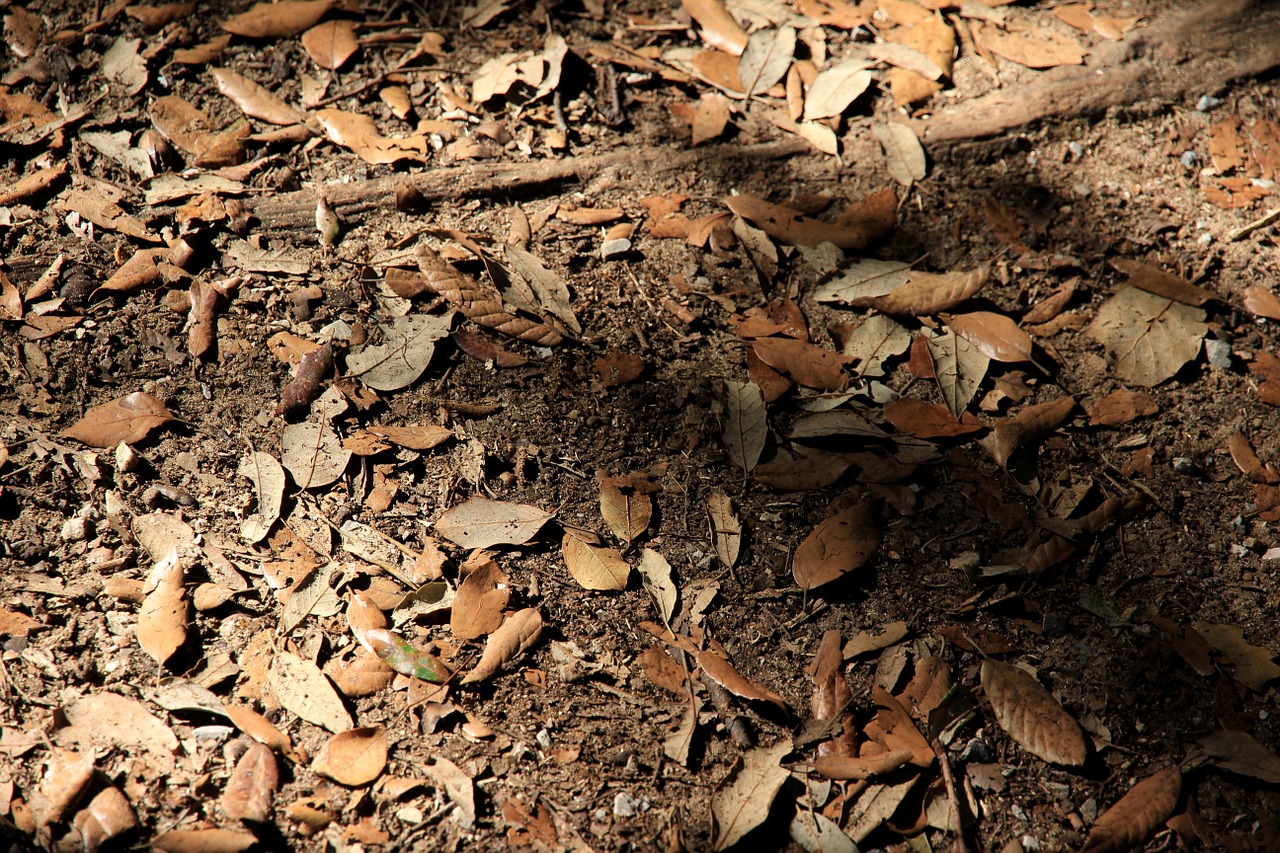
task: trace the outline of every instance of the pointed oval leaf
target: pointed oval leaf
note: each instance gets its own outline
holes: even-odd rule
[[[440,316],[426,315],[410,315],[393,319],[382,328],[383,342],[347,356],[346,365],[351,374],[370,387],[382,391],[400,390],[414,383],[426,369],[434,353],[435,343],[449,334],[453,321],[453,313]]]
[[[619,591],[625,589],[631,569],[616,549],[592,546],[569,532],[562,538],[562,555],[569,573],[584,589],[604,591]]]
[[[490,636],[477,666],[462,679],[463,684],[487,680],[497,673],[503,666],[531,647],[539,639],[543,622],[539,610],[528,608],[509,615],[501,627]]]
[[[500,544],[523,544],[529,541],[553,515],[535,506],[494,500],[476,496],[444,513],[435,524],[436,533],[465,548],[481,549]]]
[[[224,811],[231,820],[243,820],[262,823],[270,818],[273,799],[279,783],[279,768],[272,749],[261,742],[253,742],[236,764],[220,802]]]
[[[795,28],[784,26],[775,30],[761,29],[751,34],[739,60],[738,75],[747,96],[760,94],[771,88],[783,78],[791,64],[795,49],[797,36]]]
[[[273,38],[295,35],[306,30],[319,22],[334,4],[334,0],[280,0],[280,2],[259,2],[250,9],[227,20],[222,26],[228,32],[248,38]]]
[[[1139,782],[1097,819],[1082,849],[1082,853],[1120,853],[1141,848],[1168,819],[1173,813],[1180,799],[1182,776],[1177,766],[1171,766]]]
[[[678,593],[671,576],[672,568],[666,559],[656,551],[647,548],[643,550],[639,569],[644,587],[653,600],[664,622],[668,624],[674,615]]]
[[[451,674],[448,668],[436,657],[419,648],[412,643],[389,630],[378,628],[357,630],[352,626],[357,639],[370,651],[394,670],[404,675],[433,683],[445,683]]]
[[[359,46],[355,33],[355,23],[350,20],[335,20],[322,23],[308,29],[302,36],[302,44],[312,59],[320,66],[326,69],[335,70],[339,68],[355,53]]]
[[[144,439],[152,430],[175,419],[171,413],[160,400],[148,393],[139,391],[89,409],[82,418],[60,433],[92,447],[113,447],[123,442],[132,445]]]
[[[993,312],[980,311],[961,314],[944,314],[940,317],[951,329],[974,345],[992,360],[1009,363],[1033,361],[1033,343],[1029,335],[1019,327],[1013,319],[1005,315]]]
[[[268,675],[271,686],[283,707],[302,719],[336,733],[352,728],[353,722],[345,706],[330,682],[315,664],[290,652],[280,652],[272,662]]]
[[[184,574],[177,549],[173,549],[155,564],[148,575],[145,596],[138,614],[137,637],[142,649],[162,666],[186,640],[188,623],[188,604],[185,593]]]
[[[1216,731],[1198,741],[1215,765],[1236,774],[1256,779],[1271,785],[1280,784],[1280,758],[1254,737],[1245,732],[1225,730]]]
[[[957,419],[961,418],[986,374],[990,359],[972,344],[952,331],[945,334],[927,339],[928,352],[932,356],[934,373],[947,407]]]
[[[849,59],[822,71],[815,77],[805,96],[803,119],[807,121],[841,115],[869,86],[874,78],[864,60]]]
[[[388,752],[386,729],[380,726],[351,729],[334,735],[323,745],[312,762],[311,769],[316,772],[342,784],[353,787],[369,784],[379,776],[386,767]]]
[[[793,577],[802,589],[810,590],[826,584],[864,565],[881,544],[883,534],[875,517],[874,503],[867,501],[849,508],[822,521],[797,548],[793,560]]]
[[[726,418],[723,428],[723,439],[730,458],[736,465],[748,473],[754,469],[763,451],[767,435],[767,425],[764,396],[759,386],[752,382],[743,383],[730,380],[727,384]]]
[[[768,816],[776,795],[790,775],[790,771],[781,766],[781,761],[791,749],[790,740],[785,738],[776,744],[751,750],[745,754],[720,783],[710,799],[714,831],[713,849],[719,851],[732,847],[750,831],[764,822]]]
[[[341,446],[341,440],[328,422],[322,423],[308,422],[287,424],[281,435],[282,465],[289,471],[298,487],[303,489],[323,487],[337,481],[344,471],[353,454]]]
[[[287,126],[299,123],[303,120],[304,116],[266,88],[236,72],[225,68],[212,68],[211,72],[220,92],[235,103],[245,115],[278,125]]]
[[[969,271],[938,274],[912,270],[908,275],[906,284],[883,296],[863,297],[848,301],[854,307],[867,307],[896,316],[923,316],[947,310],[973,296],[983,287],[990,277],[990,265],[985,265]]]
[[[491,558],[469,573],[459,587],[451,609],[451,630],[454,636],[461,640],[471,640],[491,633],[501,625],[504,611],[510,597],[509,580],[496,563]]]
[[[827,392],[840,390],[846,384],[847,376],[844,371],[844,359],[835,353],[804,341],[788,338],[771,337],[757,340],[752,343],[752,348],[760,359],[773,368],[788,375],[801,385]]]
[[[1045,688],[1029,674],[1014,665],[988,660],[982,666],[981,680],[998,723],[1012,738],[1028,751],[1047,762],[1069,766],[1083,766],[1087,756],[1086,744],[1080,727]]]

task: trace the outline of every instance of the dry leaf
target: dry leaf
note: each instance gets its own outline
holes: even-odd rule
[[[775,369],[788,375],[801,385],[827,392],[841,390],[848,380],[844,370],[844,361],[838,354],[801,340],[771,337],[753,341],[752,348],[761,360]]]
[[[1020,449],[1039,442],[1068,420],[1075,408],[1074,397],[1062,397],[1055,400],[1027,407],[1015,416],[1003,420],[995,429],[992,447],[993,456],[998,465],[1006,468],[1013,455]]]
[[[678,594],[671,577],[672,568],[665,558],[655,551],[644,548],[639,569],[643,585],[653,600],[664,623],[669,624],[675,612]]]
[[[1071,38],[1055,31],[1043,28],[1033,32],[1003,32],[991,26],[975,27],[975,38],[980,46],[1015,62],[1030,68],[1046,68],[1065,65],[1077,65],[1083,62],[1086,50]]]
[[[336,733],[352,729],[353,722],[342,701],[329,681],[315,664],[292,653],[285,651],[277,654],[272,662],[269,674],[271,687],[283,707],[302,719]]]
[[[1082,766],[1087,758],[1087,749],[1083,734],[1076,722],[1038,681],[1018,667],[988,659],[983,664],[981,674],[982,684],[999,725],[1027,751],[1048,762],[1068,766]]]
[[[818,744],[819,757],[830,755],[852,756],[855,750],[853,721],[848,709],[852,699],[852,694],[843,672],[844,662],[841,652],[841,639],[839,630],[832,629],[824,633],[813,661],[806,671],[813,679],[815,688],[810,701],[810,709],[813,719],[841,723],[844,731]]]
[[[41,778],[39,786],[33,793],[31,805],[36,825],[42,828],[54,823],[59,823],[84,792],[94,776],[94,755],[92,750],[78,752],[54,747],[47,766]]]
[[[532,608],[527,608],[508,615],[502,626],[489,637],[481,658],[474,669],[460,681],[464,684],[487,680],[492,677],[506,664],[534,645],[540,636],[543,622],[539,610]]]
[[[1088,405],[1091,426],[1123,426],[1136,418],[1157,414],[1159,410],[1158,400],[1152,395],[1141,392],[1134,392],[1127,389],[1119,389]]]
[[[762,824],[768,816],[775,797],[791,773],[779,764],[791,749],[789,738],[785,738],[775,744],[751,750],[743,755],[717,786],[711,797],[711,807],[714,838],[713,849],[718,851],[727,849],[736,844],[753,829]]]
[[[336,734],[323,744],[310,765],[312,770],[344,785],[356,787],[371,783],[382,773],[386,766],[388,753],[386,730],[381,726],[356,728]]]
[[[608,477],[597,474],[600,490],[599,504],[603,519],[615,536],[629,544],[647,529],[652,518],[653,508],[649,494],[655,487],[642,477]]]
[[[961,417],[985,376],[989,365],[989,358],[968,341],[949,331],[944,335],[927,338],[927,345],[933,364],[933,371],[947,407],[957,419]]]
[[[1274,320],[1280,320],[1280,299],[1268,288],[1261,285],[1253,284],[1245,288],[1243,299],[1243,304],[1246,310],[1255,315]]]
[[[866,223],[831,224],[807,217],[794,210],[781,205],[774,205],[755,196],[742,194],[724,197],[723,202],[736,214],[753,223],[771,237],[785,243],[815,248],[827,241],[842,249],[857,250],[865,248],[880,236],[878,229]]]
[[[73,823],[80,832],[85,851],[95,851],[101,848],[111,839],[136,829],[139,824],[135,813],[127,798],[117,787],[107,787],[94,796],[86,808],[76,814]]]
[[[234,102],[248,116],[273,124],[286,126],[303,122],[304,116],[267,89],[255,82],[235,72],[225,68],[212,68],[211,72],[220,92]]]
[[[877,521],[874,502],[867,501],[855,505],[824,520],[797,546],[792,565],[793,577],[802,589],[810,590],[830,582],[864,565],[881,544],[883,533]]]
[[[248,832],[226,829],[207,829],[171,830],[155,836],[151,842],[152,848],[161,853],[241,853],[258,844],[258,839]]]
[[[835,755],[819,756],[813,763],[812,767],[814,771],[825,778],[833,780],[863,780],[875,776],[888,774],[910,763],[913,757],[913,750],[906,748],[897,748],[864,757],[857,757],[846,755]]]
[[[1244,637],[1243,630],[1234,625],[1213,623],[1197,620],[1193,626],[1212,647],[1224,655],[1234,666],[1234,674],[1237,679],[1255,692],[1262,693],[1269,683],[1280,677],[1280,666],[1274,662],[1275,655],[1270,649],[1249,643]]]
[[[331,141],[349,149],[367,163],[371,165],[389,165],[404,160],[424,162],[431,148],[425,136],[387,137],[380,133],[373,118],[361,113],[354,113],[331,108],[318,110],[315,115]]]
[[[99,692],[84,696],[62,709],[70,725],[55,732],[54,739],[58,744],[103,750],[115,749],[134,753],[149,765],[152,772],[169,773],[176,767],[175,755],[179,748],[179,741],[170,728],[150,712],[142,702],[115,693]]]
[[[909,750],[911,763],[921,767],[928,767],[933,763],[935,755],[928,742],[915,726],[901,702],[882,687],[873,684],[873,698],[877,716],[873,724],[867,726],[867,734],[870,739],[882,745],[886,751]]]
[[[287,755],[294,753],[292,743],[288,736],[282,732],[263,716],[249,707],[228,704],[223,706],[223,711],[236,727],[259,743]]]
[[[867,89],[874,78],[866,62],[858,59],[851,59],[839,63],[820,72],[809,86],[805,96],[803,118],[806,122],[823,118],[839,116]]]
[[[306,408],[319,392],[321,383],[333,372],[333,350],[331,341],[326,341],[322,346],[306,354],[298,366],[295,376],[283,389],[280,402],[273,413],[288,415]]]
[[[541,346],[552,347],[562,342],[563,336],[547,324],[515,315],[506,310],[501,296],[494,288],[480,284],[457,270],[442,257],[421,242],[416,250],[418,264],[429,290],[443,297],[460,309],[464,316],[479,325]]]
[[[847,300],[852,307],[871,308],[884,313],[899,316],[926,315],[945,311],[963,302],[976,294],[988,281],[990,274],[990,265],[984,265],[971,271],[940,274],[912,271],[907,274],[907,283],[882,296],[865,296]]]
[[[138,613],[137,638],[142,649],[159,664],[163,665],[186,641],[188,622],[188,605],[185,593],[184,574],[177,548],[173,549],[155,564],[147,576],[145,597]]]
[[[1207,329],[1204,311],[1127,285],[1102,305],[1087,332],[1106,349],[1116,375],[1122,381],[1150,387],[1171,378],[1188,362],[1197,358]]]
[[[772,488],[784,491],[809,491],[825,488],[837,482],[851,466],[850,462],[832,454],[819,453],[812,456],[757,465],[753,473],[754,479]]]
[[[585,589],[607,591],[617,591],[625,589],[631,569],[618,551],[611,548],[597,547],[587,543],[571,532],[567,532],[562,540],[562,557],[571,576]]]
[[[713,48],[726,52],[734,56],[741,55],[748,43],[748,37],[741,27],[725,8],[723,0],[681,0],[681,5],[700,26],[703,39]]]
[[[755,467],[763,451],[767,436],[767,426],[764,396],[759,386],[751,382],[744,383],[728,380],[727,385],[726,419],[722,429],[722,437],[731,461],[746,473],[750,473]]]
[[[501,501],[475,496],[445,512],[436,522],[435,531],[456,544],[468,549],[481,549],[500,544],[523,544],[529,541],[553,515],[535,506]]]
[[[460,823],[463,829],[473,829],[476,820],[475,787],[473,779],[460,767],[442,756],[435,756],[422,768],[437,785],[443,789],[449,800],[457,806],[461,813]]]
[[[323,487],[336,482],[345,470],[352,454],[342,447],[340,439],[328,421],[323,423],[305,422],[286,425],[281,436],[282,465],[292,476],[296,485],[302,489]]]
[[[380,391],[394,391],[407,387],[417,381],[425,371],[435,351],[435,343],[448,335],[455,315],[451,312],[444,315],[429,315],[413,314],[391,319],[381,327],[381,344],[366,346],[363,350],[348,355],[345,362],[349,375],[359,378],[365,385]]]
[[[908,283],[911,265],[906,263],[868,258],[861,258],[842,266],[826,281],[818,286],[813,297],[819,301],[851,303],[858,300],[885,296]]]
[[[980,311],[961,314],[941,314],[940,318],[956,333],[967,340],[992,360],[1008,363],[1034,361],[1032,340],[1028,334],[1020,328],[1013,319],[1005,315],[992,312]]]
[[[896,123],[874,123],[871,128],[872,134],[882,146],[888,162],[887,166],[890,174],[896,181],[904,186],[909,187],[916,181],[921,180],[927,173],[925,153],[917,136],[906,124]]]
[[[60,433],[92,447],[114,447],[122,443],[133,445],[141,441],[153,430],[175,419],[162,402],[150,394],[139,391],[89,409],[81,419]]]
[[[222,25],[227,32],[248,38],[265,39],[292,36],[304,31],[318,23],[334,4],[334,0],[280,0],[280,2],[259,2],[249,10],[233,17]]]
[[[611,350],[605,355],[594,360],[592,366],[600,381],[600,387],[605,388],[615,387],[635,381],[643,373],[645,365],[642,355],[632,353],[626,353],[616,350]]]
[[[270,819],[274,796],[279,784],[279,768],[272,749],[264,743],[256,742],[251,744],[236,764],[220,800],[223,811],[230,819],[264,823]]]
[[[1228,771],[1273,785],[1280,784],[1280,758],[1255,738],[1245,732],[1222,729],[1201,738],[1199,742],[1206,754],[1215,765]]]
[[[494,560],[489,559],[484,562],[465,577],[459,587],[451,608],[450,628],[454,636],[461,640],[471,640],[491,633],[501,625],[505,608],[509,600],[511,592],[508,579]]]
[[[694,113],[692,123],[692,140],[691,144],[695,146],[718,137],[724,132],[730,118],[730,101],[721,93],[713,92],[703,94]]]
[[[1109,261],[1112,267],[1128,276],[1127,284],[1159,296],[1199,308],[1207,302],[1219,299],[1214,293],[1150,265],[1129,259],[1114,258]]]
[[[1171,766],[1150,776],[1138,783],[1096,820],[1081,853],[1120,853],[1141,848],[1165,823],[1173,813],[1180,799],[1182,778],[1178,766]]]
[[[782,80],[791,64],[795,49],[797,35],[793,27],[783,26],[776,29],[761,29],[751,33],[739,60],[738,69],[738,78],[744,86],[743,90],[748,97],[764,93]]]
[[[302,37],[302,44],[314,62],[322,68],[333,70],[339,69],[355,52],[359,46],[355,33],[355,22],[348,20],[336,20],[319,24],[307,30]]]
[[[742,527],[741,522],[734,510],[731,498],[721,490],[714,490],[708,498],[708,511],[711,527],[712,541],[717,557],[726,568],[731,568],[736,564],[742,544]]]

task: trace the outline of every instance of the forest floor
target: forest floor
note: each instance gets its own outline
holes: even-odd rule
[[[0,130],[0,832],[14,849],[303,850],[987,850],[1280,849],[1279,471],[1271,464],[1279,430],[1280,96],[1272,77],[1276,3],[821,0],[289,2],[265,10],[245,4],[3,3]]]

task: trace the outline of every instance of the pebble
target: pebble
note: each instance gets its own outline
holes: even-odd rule
[[[633,817],[649,809],[650,803],[646,798],[638,798],[626,791],[619,791],[613,800],[613,812],[616,817],[627,818]]]
[[[1262,561],[1265,562],[1280,561],[1280,547],[1271,547],[1262,556]]]
[[[623,256],[632,250],[632,242],[626,238],[616,238],[604,242],[601,247],[601,257],[605,260]]]
[[[1081,816],[1087,824],[1091,825],[1095,822],[1098,815],[1098,806],[1095,798],[1091,797],[1082,804],[1079,809]]]
[[[70,517],[64,522],[61,528],[60,535],[63,541],[70,542],[83,541],[88,538],[89,532],[89,524],[88,519],[80,515]]]
[[[1219,106],[1221,102],[1219,98],[1207,94],[1201,96],[1197,102],[1195,108],[1196,111],[1207,112]]]
[[[1231,546],[1231,555],[1235,557],[1246,557],[1250,555],[1250,550],[1244,546],[1238,543],[1233,543]]]
[[[1214,339],[1206,339],[1204,343],[1207,359],[1211,368],[1220,371],[1228,371],[1231,367],[1231,345],[1226,341]]]
[[[1079,141],[1072,141],[1068,143],[1068,150],[1072,157],[1077,160],[1083,157],[1085,150],[1084,146]]]
[[[1198,473],[1198,467],[1193,458],[1185,456],[1174,457],[1172,461],[1173,470],[1177,473],[1188,476]]]
[[[1199,160],[1198,154],[1192,150],[1188,150],[1183,152],[1180,158],[1180,163],[1187,168],[1194,168],[1197,164]]]
[[[979,738],[974,737],[966,744],[963,751],[960,756],[961,761],[967,763],[971,762],[980,763],[986,763],[992,761],[993,755],[991,748],[986,742]]]

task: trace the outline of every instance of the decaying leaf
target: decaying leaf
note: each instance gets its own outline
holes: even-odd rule
[[[1099,307],[1095,319],[1088,329],[1090,335],[1105,347],[1118,378],[1123,381],[1150,387],[1172,378],[1186,363],[1198,357],[1207,330],[1204,311],[1132,286],[1126,286]]]
[[[292,476],[296,485],[302,489],[323,487],[336,481],[344,472],[352,454],[343,447],[336,433],[328,422],[317,423],[306,421],[285,426],[281,436],[282,465]]]
[[[960,419],[986,374],[990,359],[971,343],[949,330],[946,334],[927,338],[928,351],[932,357],[935,376],[947,407],[956,419]]]
[[[534,608],[527,608],[508,615],[502,626],[489,637],[481,657],[475,668],[462,679],[461,683],[465,684],[487,680],[495,675],[506,664],[534,645],[540,636],[543,622],[539,611]]]
[[[296,374],[283,390],[280,402],[275,409],[275,414],[291,414],[307,407],[318,393],[321,383],[333,371],[333,350],[331,341],[326,341],[323,345],[307,353],[298,366]]]
[[[1039,442],[1049,435],[1068,419],[1075,408],[1075,400],[1071,397],[1062,397],[1055,400],[1027,407],[1014,416],[1003,420],[995,429],[992,450],[996,463],[1005,468],[1013,456],[1019,449]]]
[[[982,430],[984,426],[970,412],[964,412],[958,421],[945,407],[912,397],[903,397],[886,405],[884,411],[886,419],[901,433],[927,439],[947,438],[970,434]]]
[[[420,242],[416,250],[418,265],[429,289],[452,303],[470,320],[476,324],[528,342],[552,348],[562,342],[564,336],[547,324],[510,313],[504,308],[501,296],[493,288],[483,285],[458,271],[435,251]]]
[[[188,624],[188,604],[185,592],[185,577],[177,549],[175,547],[152,567],[146,582],[146,593],[138,614],[137,637],[142,649],[159,664],[163,665],[186,640]]]
[[[258,844],[258,839],[252,834],[246,831],[218,828],[169,830],[154,837],[151,841],[152,848],[163,853],[211,853],[241,853]]]
[[[351,374],[375,390],[390,391],[399,390],[416,382],[428,366],[435,351],[435,343],[449,334],[455,316],[451,312],[441,316],[413,314],[394,318],[381,327],[382,342],[346,356],[346,365]]]
[[[509,579],[494,560],[490,559],[485,561],[467,575],[459,587],[451,609],[450,627],[454,636],[461,640],[471,640],[491,633],[501,625],[504,611],[510,597]]]
[[[864,501],[823,520],[797,547],[792,564],[793,577],[802,589],[810,590],[830,582],[864,565],[880,546],[883,536],[876,514],[874,502]]]
[[[710,800],[714,834],[713,849],[718,851],[730,848],[767,818],[775,797],[791,773],[779,763],[791,749],[789,738],[784,738],[773,745],[758,748],[745,753],[718,785]]]
[[[711,527],[712,541],[717,557],[725,567],[731,568],[736,564],[742,544],[742,524],[734,509],[732,499],[721,490],[715,490],[708,496],[708,511]]]
[[[874,314],[855,327],[846,325],[834,326],[830,328],[844,356],[856,360],[858,374],[863,377],[876,378],[885,376],[885,362],[906,352],[911,344],[910,331],[886,314]]]
[[[763,93],[780,81],[790,67],[796,44],[796,32],[793,27],[784,26],[776,29],[761,29],[751,34],[739,59],[738,78],[743,85],[745,94],[751,96]]]
[[[434,527],[438,534],[465,548],[481,549],[500,544],[523,544],[529,541],[553,515],[535,506],[494,500],[475,495],[462,504],[453,507],[440,516]]]
[[[155,429],[176,419],[159,399],[146,392],[138,391],[104,404],[90,408],[81,419],[71,426],[62,431],[62,435],[78,440],[92,447],[113,447],[123,442],[132,446],[142,440]]]
[[[731,460],[747,474],[755,468],[763,451],[767,435],[767,426],[764,396],[759,386],[751,382],[745,383],[729,380],[727,384],[726,417],[722,434],[726,449]]]
[[[1255,645],[1247,641],[1241,628],[1230,624],[1219,624],[1196,620],[1194,627],[1212,647],[1224,655],[1234,666],[1234,675],[1239,681],[1258,693],[1262,693],[1268,684],[1280,677],[1280,666],[1275,663],[1275,654],[1271,649]]]
[[[1081,853],[1118,853],[1138,849],[1162,827],[1174,811],[1180,798],[1182,777],[1177,766],[1171,766],[1150,776],[1138,783],[1098,818],[1090,832]]]
[[[785,206],[772,204],[752,195],[743,194],[724,197],[723,202],[737,215],[753,223],[771,237],[782,242],[798,246],[817,247],[826,241],[844,249],[857,250],[867,247],[879,236],[878,229],[864,223],[833,224],[814,219]]]
[[[756,340],[752,344],[752,349],[762,361],[780,372],[785,373],[801,385],[827,392],[840,390],[847,382],[843,360],[838,354],[807,342],[790,338],[770,337]]]
[[[1128,276],[1128,284],[1155,295],[1196,307],[1200,307],[1218,298],[1213,292],[1200,287],[1151,265],[1125,258],[1113,258],[1110,262],[1113,267]]]
[[[616,591],[625,589],[631,569],[616,549],[600,547],[590,544],[571,532],[567,532],[562,540],[562,557],[571,576],[585,589],[605,591]]]
[[[1046,68],[1067,65],[1077,65],[1083,62],[1086,50],[1068,36],[1046,28],[1041,28],[1032,32],[1006,32],[991,26],[975,27],[975,40],[985,49],[1030,68]]]
[[[290,652],[282,651],[277,654],[272,662],[269,672],[271,687],[282,706],[302,719],[336,733],[353,728],[353,722],[342,701],[329,681],[315,664]]]
[[[223,810],[230,819],[262,823],[270,819],[274,796],[279,784],[279,768],[272,749],[263,743],[255,742],[250,745],[235,766],[220,801]]]
[[[349,149],[363,160],[372,165],[389,165],[405,160],[421,162],[426,160],[430,147],[425,136],[390,137],[382,135],[373,118],[362,113],[354,113],[331,108],[316,111],[316,117],[333,143]]]
[[[879,141],[886,155],[889,173],[900,184],[909,187],[916,181],[923,179],[927,172],[925,152],[916,134],[905,124],[894,122],[873,124],[871,128],[872,135]]]
[[[279,2],[259,2],[250,9],[227,20],[222,28],[233,34],[249,38],[265,39],[295,35],[317,24],[334,4],[334,0],[279,0]]]
[[[671,576],[672,569],[669,563],[658,552],[645,548],[642,552],[642,556],[639,570],[644,587],[654,602],[664,623],[669,624],[675,612],[678,593]]]
[[[1086,744],[1080,727],[1045,688],[1029,674],[1016,666],[988,659],[983,663],[981,677],[983,688],[991,702],[994,714],[1001,727],[1027,751],[1048,762],[1068,766],[1082,766],[1087,758]]]
[[[334,735],[324,743],[311,763],[312,770],[344,785],[355,787],[371,783],[384,771],[387,762],[388,750],[386,730],[380,726],[351,729]]]
[[[742,54],[748,42],[748,37],[739,24],[726,9],[722,0],[681,0],[682,6],[700,26],[703,39],[712,47],[735,56]]]

